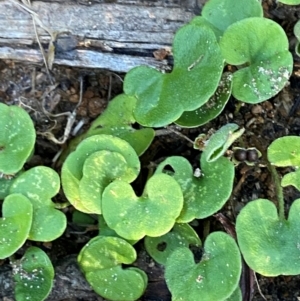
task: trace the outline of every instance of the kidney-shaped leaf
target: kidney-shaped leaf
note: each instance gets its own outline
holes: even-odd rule
[[[62,235],[66,227],[66,216],[60,211],[56,209],[54,204],[51,199],[53,197],[58,193],[60,186],[60,180],[58,174],[51,168],[43,166],[37,166],[26,171],[16,178],[10,188],[10,193],[20,193],[27,197],[31,201],[33,208],[33,215],[32,226],[29,235],[29,240],[40,241],[51,241]]]
[[[145,66],[137,67],[128,72],[125,78],[124,85],[124,90],[126,94],[135,96],[138,100],[134,111],[134,115],[138,123],[146,126],[157,127],[164,126],[171,123],[179,118],[184,111],[190,111],[196,109],[205,103],[217,88],[223,68],[223,58],[214,34],[212,30],[208,28],[190,24],[179,29],[175,36],[173,45],[174,63],[174,68],[172,72],[167,74],[163,74],[158,71]]]
[[[34,146],[36,135],[33,123],[27,112],[21,108],[16,106],[8,106],[0,102],[0,173],[9,174],[7,175],[14,174],[21,170],[24,164],[32,152]]]
[[[20,194],[11,194],[4,199],[2,210],[2,214],[3,216],[0,220],[0,259],[6,258],[14,254],[24,243],[28,237],[32,222],[32,217],[33,211],[31,202],[28,198]]]
[[[36,247],[30,247],[26,252],[23,257],[16,266],[13,270],[14,277],[15,283],[15,296],[17,301],[24,301],[28,300],[35,301],[42,301],[46,299],[50,292],[53,284],[54,274],[54,269],[50,260],[46,253],[40,249]]]
[[[288,220],[280,219],[278,215],[276,206],[268,200],[264,199],[258,199],[247,204],[241,211],[237,218],[236,225],[236,229],[239,246],[245,260],[251,269],[265,276],[292,275],[300,274],[300,263],[299,259],[300,253],[300,199],[296,200],[290,208]]]
[[[142,270],[133,267],[124,269],[122,268],[122,264],[132,264],[136,259],[136,253],[134,248],[127,242],[121,238],[113,237],[107,237],[97,236],[90,241],[80,252],[78,258],[78,262],[85,275],[86,279],[97,293],[108,300],[129,301],[137,300],[143,293],[147,285],[147,276]]]
[[[177,156],[166,158],[157,168],[156,173],[166,172],[165,168],[169,166],[175,171],[171,174],[181,187],[183,193],[184,203],[182,211],[180,215],[177,219],[177,222],[184,223],[189,222],[196,218],[201,219],[209,216],[220,210],[230,196],[232,189],[234,177],[234,165],[226,158],[222,157],[215,161],[209,163],[204,159],[206,159],[202,154],[201,161],[201,176],[199,177],[194,176],[194,173],[190,164],[185,158]]]
[[[165,277],[168,287],[172,294],[172,300],[177,301],[181,300],[190,301],[200,300],[203,301],[222,301],[230,296],[237,288],[241,272],[241,258],[239,250],[233,238],[222,232],[214,232],[207,237],[204,246],[204,253],[200,262],[196,264],[192,252],[187,248],[178,248],[172,253],[167,261],[165,273]]]
[[[228,27],[220,41],[221,50],[225,59],[228,64],[236,65],[241,67],[233,75],[233,88],[232,92],[233,96],[239,100],[250,103],[258,103],[270,98],[278,93],[286,84],[291,74],[293,65],[293,60],[292,55],[289,51],[289,46],[287,37],[283,29],[276,23],[270,19],[254,17],[241,20]]]
[[[102,191],[106,185],[115,179],[120,179],[129,183],[135,179],[139,172],[140,168],[139,158],[133,148],[125,141],[119,138],[109,135],[95,135],[87,138],[80,143],[75,151],[70,154],[64,163],[62,169],[62,185],[66,196],[72,205],[80,211],[88,213],[94,213],[101,214],[101,198]]]
[[[152,237],[146,236],[144,240],[146,250],[153,259],[157,262],[161,264],[165,265],[167,260],[171,254],[176,248],[181,247],[185,247],[194,246],[201,247],[201,241],[194,229],[190,225],[183,223],[185,224],[176,224],[171,231],[164,235],[159,237]]]
[[[130,185],[123,181],[115,181],[105,188],[102,198],[102,209],[104,218],[110,228],[114,230],[122,237],[129,240],[137,240],[142,238],[146,235],[156,237],[164,234],[171,230],[182,209],[183,203],[183,198],[181,189],[178,183],[170,176],[163,174],[159,174],[150,178],[146,184],[145,191],[141,197],[137,197],[134,191]]]

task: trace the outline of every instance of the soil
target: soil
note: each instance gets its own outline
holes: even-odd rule
[[[75,135],[84,132],[95,118],[101,114],[111,99],[122,92],[122,83],[124,75],[103,70],[81,69],[54,66],[50,78],[44,67],[35,65],[2,60],[0,64],[0,102],[23,107],[32,117],[38,134],[33,158],[26,164],[26,169],[40,165],[49,166],[60,172],[60,160],[53,160],[61,149],[65,149],[72,138],[72,133],[67,133],[67,143],[59,144],[47,139],[45,132],[50,132],[59,140],[64,137],[68,116],[63,113],[76,111],[75,127],[80,121],[84,124]],[[233,122],[246,129],[242,139],[234,146],[245,147],[256,147],[264,155],[251,167],[244,164],[237,165],[233,194],[219,214],[197,223],[195,228],[202,239],[207,235],[207,224],[211,231],[219,230],[228,231],[234,229],[230,222],[234,224],[237,214],[248,202],[257,198],[268,198],[276,203],[276,194],[272,179],[265,165],[265,155],[268,145],[278,137],[300,134],[300,86],[299,82],[300,70],[299,58],[294,54],[295,40],[292,31],[294,24],[300,17],[300,7],[290,7],[278,4],[273,1],[263,1],[266,16],[279,23],[285,30],[289,38],[291,51],[295,60],[294,71],[287,86],[276,97],[257,105],[242,104],[231,98],[225,109],[219,117],[204,126],[194,129],[175,129],[192,140],[199,134],[219,129],[222,125]],[[76,256],[86,242],[97,234],[93,227],[82,229],[75,225],[71,219],[73,208],[68,206],[64,211],[68,218],[68,227],[62,237],[50,243],[40,244],[28,241],[18,252],[19,257],[29,245],[37,245],[47,252],[56,267],[56,278],[53,291],[47,300],[63,300],[67,301],[84,300],[104,300],[92,292],[76,265]],[[244,277],[241,283],[245,300],[292,300],[300,300],[300,276],[284,276],[269,278],[254,274],[246,267],[244,271]],[[195,168],[199,165],[199,152],[193,149],[191,144],[181,136],[172,133],[164,136],[157,136],[148,150],[141,158],[144,173],[147,173],[148,162],[158,163],[167,156],[180,155],[188,158]],[[163,267],[157,264],[149,257],[140,242],[138,246],[139,254],[137,265],[147,272],[150,282],[146,292],[140,300],[167,301],[172,299],[163,279]],[[7,259],[0,262],[0,300],[13,300],[11,268]],[[287,213],[292,202],[300,196],[300,192],[288,186],[284,191]],[[81,77],[83,81],[83,102],[78,106]],[[53,200],[57,202],[64,202],[65,198],[62,192]],[[135,184],[141,191],[144,184],[143,177]],[[284,174],[289,169],[281,169],[279,173]]]

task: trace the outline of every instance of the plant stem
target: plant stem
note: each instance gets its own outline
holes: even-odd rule
[[[276,193],[278,202],[278,208],[279,218],[281,219],[285,219],[284,208],[284,201],[283,190],[280,181],[280,179],[276,170],[275,166],[268,164],[269,169],[271,173],[275,186]]]

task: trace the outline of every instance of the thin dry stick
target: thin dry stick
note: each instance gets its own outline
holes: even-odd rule
[[[168,134],[173,133],[181,137],[186,140],[192,144],[194,144],[194,141],[193,141],[185,135],[173,129],[172,127],[168,126],[164,129],[156,130],[155,133],[156,136],[166,135],[170,135]]]
[[[66,112],[58,114],[52,114],[45,109],[43,104],[43,109],[44,113],[48,116],[54,117],[54,118],[62,116],[68,116],[68,118],[64,133],[64,135],[59,139],[57,139],[52,133],[50,128],[50,131],[43,132],[39,132],[37,133],[46,137],[53,142],[60,145],[65,143],[69,137],[76,119],[76,113],[77,109],[80,105],[82,103],[83,93],[83,81],[81,77],[80,79],[80,98],[78,103],[72,112]]]
[[[50,43],[54,43],[52,42],[55,41],[56,37],[56,33],[54,33],[47,27],[42,23],[38,16],[38,14],[31,9],[31,4],[30,0],[26,1],[27,0],[21,0],[23,4],[19,3],[18,1],[12,0],[11,1],[12,3],[17,6],[23,9],[31,15],[32,20],[35,34],[37,42],[39,46],[43,59],[48,76],[50,80],[51,84],[53,84],[49,69],[49,65],[46,56],[45,52],[41,44],[37,30],[36,25],[37,24],[42,28],[50,35],[51,39]]]
[[[255,281],[257,285],[258,291],[262,298],[267,301],[266,297],[264,296],[260,288],[257,277],[255,272],[253,273]]]

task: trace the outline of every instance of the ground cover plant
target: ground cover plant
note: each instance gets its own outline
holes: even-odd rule
[[[300,247],[299,227],[300,199],[293,201],[286,219],[282,187],[293,186],[300,190],[300,137],[288,136],[277,139],[268,148],[265,160],[276,185],[277,207],[272,201],[259,198],[248,203],[236,217],[236,236],[220,231],[209,232],[202,241],[192,225],[196,221],[202,221],[218,212],[230,198],[233,189],[236,167],[241,161],[251,165],[263,154],[254,147],[243,148],[241,141],[245,130],[233,122],[223,124],[214,132],[203,132],[193,142],[193,147],[200,153],[196,168],[183,156],[169,156],[150,169],[140,192],[136,188],[136,182],[141,176],[142,165],[141,157],[153,142],[157,129],[174,123],[186,128],[198,127],[217,117],[232,96],[238,101],[253,104],[264,102],[274,96],[284,88],[292,74],[293,59],[288,47],[288,39],[282,28],[274,21],[264,18],[261,3],[257,1],[209,0],[203,9],[202,14],[183,27],[175,34],[173,46],[174,67],[171,73],[163,73],[146,66],[135,67],[124,77],[124,93],[114,98],[106,109],[83,134],[75,138],[64,151],[59,159],[62,165],[60,174],[47,166],[37,166],[28,169],[24,166],[33,154],[36,135],[33,123],[26,111],[19,107],[0,104],[0,173],[0,197],[3,201],[0,223],[0,259],[9,258],[13,269],[16,300],[46,300],[53,285],[54,271],[51,261],[45,252],[36,246],[28,248],[20,259],[16,254],[26,241],[40,243],[53,241],[63,234],[67,226],[67,217],[52,200],[62,188],[67,201],[63,206],[72,206],[77,217],[88,221],[92,217],[98,221],[97,234],[83,246],[77,258],[80,269],[95,292],[107,300],[136,301],[145,293],[148,282],[148,275],[134,264],[137,258],[136,247],[142,242],[150,256],[165,268],[165,280],[174,301],[185,300],[242,300],[242,291],[239,285],[244,261],[253,271],[265,276],[300,275],[299,253]],[[275,167],[293,167],[280,181]],[[195,249],[202,255],[197,258]]]

